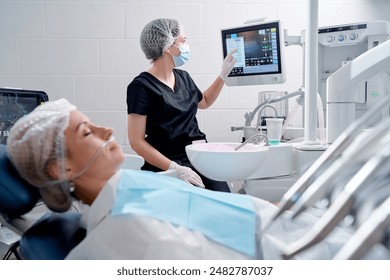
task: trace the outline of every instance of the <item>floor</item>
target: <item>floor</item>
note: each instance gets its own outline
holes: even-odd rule
[[[12,231],[6,227],[0,224],[0,260],[2,260],[4,256],[7,252],[9,248],[9,246],[20,239],[20,236]],[[41,203],[39,203],[33,210],[24,216],[26,218],[30,220],[37,221],[44,213],[48,211],[48,209]]]
[[[7,228],[3,226],[0,226],[0,260],[2,260],[8,250],[10,245],[18,240],[19,240],[20,237],[16,234]],[[15,259],[14,256],[11,256],[11,259]]]
[[[0,256],[3,256],[6,252],[8,249],[8,245],[0,242]]]

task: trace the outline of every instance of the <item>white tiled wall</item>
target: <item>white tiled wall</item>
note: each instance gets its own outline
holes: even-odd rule
[[[0,0],[0,87],[16,87],[45,90],[51,100],[65,97],[75,104],[95,122],[113,127],[117,138],[123,146],[128,146],[126,126],[126,87],[135,76],[149,67],[149,63],[144,57],[139,45],[139,35],[144,25],[154,18],[167,17],[177,18],[183,23],[192,53],[191,61],[183,68],[189,71],[201,89],[205,89],[219,73],[222,57],[219,30],[224,27],[238,26],[249,19],[264,17],[271,19],[281,19],[289,35],[299,35],[305,24],[305,1],[301,0],[45,0]],[[231,132],[230,127],[244,125],[244,114],[253,110],[258,101],[258,91],[275,90],[294,91],[302,85],[302,50],[298,47],[294,46],[286,48],[287,72],[287,83],[281,85],[253,86],[224,88],[218,100],[210,109],[198,113],[198,121],[210,141],[240,141],[240,131]],[[375,20],[390,20],[390,1],[382,0],[319,0],[319,26]]]

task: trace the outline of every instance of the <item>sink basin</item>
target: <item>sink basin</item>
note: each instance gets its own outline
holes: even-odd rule
[[[263,155],[269,148],[262,145],[257,145],[249,143],[244,146],[237,151],[233,150],[242,143],[212,142],[214,143],[197,143],[186,146],[186,152],[189,159],[193,166],[203,175],[211,179],[219,181],[235,181],[244,180],[254,173],[263,159]]]

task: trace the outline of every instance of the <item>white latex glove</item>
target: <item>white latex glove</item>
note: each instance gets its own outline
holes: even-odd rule
[[[171,161],[168,170],[174,170],[177,172],[177,176],[178,178],[183,180],[198,187],[200,187],[205,188],[205,187],[199,175],[190,168],[188,167],[182,166],[173,161]]]
[[[236,51],[237,53],[237,49],[234,49],[227,55],[223,61],[222,65],[221,69],[222,68],[220,75],[220,76],[224,82],[227,78],[234,66],[237,60],[236,59],[233,55]]]

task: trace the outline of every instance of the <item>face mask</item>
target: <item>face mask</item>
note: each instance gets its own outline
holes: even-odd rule
[[[188,44],[181,44],[178,48],[176,45],[172,45],[176,47],[181,51],[179,52],[181,52],[179,56],[173,56],[172,54],[173,58],[175,67],[179,67],[186,63],[189,59],[190,53],[190,49]]]

